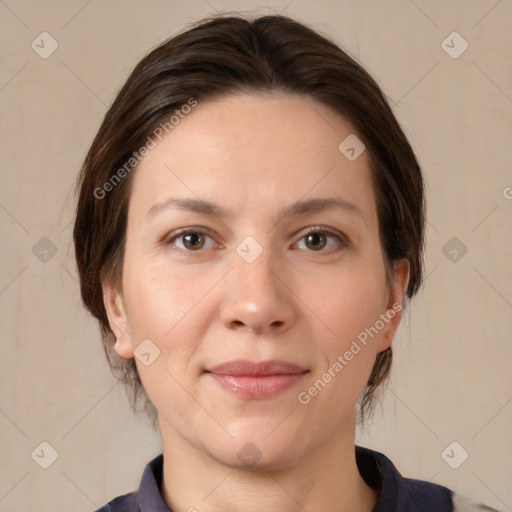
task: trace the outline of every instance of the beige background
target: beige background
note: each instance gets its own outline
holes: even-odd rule
[[[503,510],[512,510],[512,228],[512,30],[512,4],[511,0],[445,1],[316,1],[308,0],[244,2],[216,0],[84,1],[0,1],[0,51],[1,165],[0,198],[1,247],[0,296],[1,347],[0,432],[2,459],[0,474],[0,511],[53,510],[91,511],[118,495],[136,489],[145,464],[160,451],[159,439],[143,416],[133,416],[122,389],[111,376],[102,352],[96,325],[81,307],[71,240],[74,199],[70,192],[80,165],[107,108],[135,63],[151,48],[189,23],[216,11],[237,10],[264,13],[281,12],[308,23],[333,38],[373,74],[389,98],[420,159],[428,186],[427,281],[396,337],[394,373],[382,403],[383,410],[356,440],[388,455],[404,475],[440,483]],[[470,455],[458,469],[452,469],[440,455],[451,442],[457,441]],[[443,50],[442,41],[455,30],[470,44],[467,50],[455,60]],[[45,440],[59,455],[49,469],[42,469],[30,455]],[[45,30],[58,42],[58,49],[44,60],[30,45]],[[455,235],[469,250],[456,263],[443,254],[443,247]],[[49,448],[37,460],[49,460]],[[455,40],[453,51],[460,49],[461,40]]]

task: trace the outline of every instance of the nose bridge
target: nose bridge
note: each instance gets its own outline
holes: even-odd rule
[[[222,320],[228,328],[245,328],[252,331],[263,331],[269,329],[286,328],[293,320],[295,313],[292,301],[292,295],[284,283],[285,279],[279,275],[281,266],[275,259],[269,250],[264,249],[255,240],[249,237],[236,248],[233,260],[233,268],[229,276],[221,314]]]
[[[234,265],[233,278],[240,286],[238,292],[247,292],[247,297],[250,297],[260,290],[264,290],[269,298],[273,295],[280,294],[281,290],[277,289],[283,286],[276,276],[279,272],[276,266],[276,261],[269,249],[261,250],[251,247],[251,242],[247,243],[242,243],[237,249],[237,254],[234,260]]]

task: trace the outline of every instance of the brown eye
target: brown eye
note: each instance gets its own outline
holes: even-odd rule
[[[317,233],[312,233],[305,236],[306,243],[307,247],[313,250],[317,250],[322,249],[326,246],[327,242],[327,238],[324,233],[316,232]]]
[[[187,249],[194,250],[199,249],[203,247],[205,243],[205,238],[203,234],[199,233],[190,233],[180,236],[183,240],[183,244]]]
[[[183,230],[172,233],[163,240],[163,246],[183,252],[198,252],[202,249],[212,248],[214,245],[214,241],[210,236],[199,230],[188,229],[183,229]],[[208,239],[212,241],[208,244]]]
[[[328,249],[339,250],[350,245],[348,240],[344,234],[322,226],[318,226],[307,229],[308,230],[297,243],[299,244],[303,242],[309,252],[315,252],[322,253],[333,252]],[[333,246],[333,242],[334,240],[334,248]]]

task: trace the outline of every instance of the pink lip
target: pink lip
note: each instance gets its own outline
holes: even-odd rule
[[[256,399],[269,398],[277,395],[295,384],[309,371],[288,362],[279,360],[266,361],[257,363],[246,360],[236,360],[215,366],[205,371],[209,375],[222,387],[240,397]]]

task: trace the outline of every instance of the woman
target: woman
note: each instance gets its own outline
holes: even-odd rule
[[[133,405],[142,400],[160,428],[163,453],[147,465],[138,491],[114,499],[100,511],[177,511],[258,510],[416,511],[489,510],[436,484],[403,478],[385,455],[355,445],[355,424],[371,412],[379,386],[389,374],[392,358],[391,346],[403,309],[421,286],[424,233],[424,191],[420,167],[408,142],[376,82],[339,47],[305,26],[283,16],[266,16],[255,20],[218,16],[201,22],[156,48],[138,64],[107,113],[82,167],[74,237],[83,301],[101,325],[105,350],[111,366],[130,391]]]

